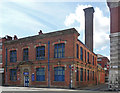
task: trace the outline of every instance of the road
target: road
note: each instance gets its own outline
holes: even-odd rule
[[[1,90],[2,88],[1,92],[2,90],[2,93],[120,93],[120,91],[118,92],[112,91],[108,91],[107,88],[107,84],[103,84],[101,85],[90,87],[75,89],[67,89],[53,88],[39,88],[25,87],[10,87],[4,86],[0,87]]]

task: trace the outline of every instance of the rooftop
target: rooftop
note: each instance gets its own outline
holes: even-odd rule
[[[9,44],[17,42],[19,42],[19,43],[23,41],[28,41],[32,38],[34,40],[40,39],[48,37],[52,37],[66,34],[77,33],[79,37],[79,35],[80,35],[75,28],[71,28],[69,29],[61,30],[48,33],[43,33],[45,34],[31,36],[22,38],[19,39],[6,41],[5,44]]]

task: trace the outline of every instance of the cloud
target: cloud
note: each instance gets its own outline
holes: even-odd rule
[[[75,21],[79,22],[80,23],[80,27],[76,27],[80,29],[77,31],[81,31],[84,30],[84,26],[85,22],[84,20],[85,20],[84,16],[84,12],[83,9],[89,7],[91,7],[91,5],[78,5],[76,8],[75,13],[71,13],[67,16],[66,17],[65,21],[64,22],[65,26],[70,26],[75,23]]]
[[[101,9],[97,7],[93,8],[95,9],[94,16],[94,49],[95,47],[97,51],[97,49],[102,47],[102,49],[106,48],[104,46],[108,45],[109,47],[109,33],[110,29],[109,24],[110,22],[110,18],[103,15],[103,11],[101,10],[99,10]],[[85,24],[84,26],[85,22],[84,13],[83,9],[89,7],[91,7],[91,5],[78,5],[76,8],[75,12],[74,13],[70,13],[70,14],[66,16],[66,18],[64,22],[65,26],[72,26],[75,22],[79,22],[80,26],[76,28],[79,28],[78,32],[81,34],[82,32],[83,34],[82,33],[83,37],[83,41],[82,39],[83,42],[85,37],[84,32]]]
[[[104,46],[100,49],[103,50],[104,50],[108,47],[106,46]]]

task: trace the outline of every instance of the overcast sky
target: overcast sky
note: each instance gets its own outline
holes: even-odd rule
[[[93,6],[95,11],[94,14],[94,51],[96,54],[98,53],[108,57],[110,56],[110,51],[109,53],[110,47],[110,41],[109,37],[110,31],[110,21],[109,10],[106,2],[104,2],[106,0],[99,0],[103,2],[82,2],[84,0],[77,0],[77,2],[67,0],[67,2],[63,2],[66,0],[64,0],[57,2],[54,0],[54,2],[51,2],[52,0],[48,2],[37,0],[25,0],[27,1],[19,0],[1,0],[0,3],[0,37],[5,37],[3,36],[8,35],[12,36],[17,35],[18,37],[19,38],[31,36],[36,35],[38,34],[39,30],[42,30],[44,34],[45,33],[61,30],[71,28],[73,27],[77,29],[77,30],[80,34],[79,38],[84,44],[84,27],[85,29],[84,22],[84,14],[83,9],[89,7]]]

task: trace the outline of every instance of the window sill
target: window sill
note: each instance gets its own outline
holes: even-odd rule
[[[53,81],[56,82],[66,82],[64,81]]]
[[[47,82],[45,81],[32,81],[35,82]]]

